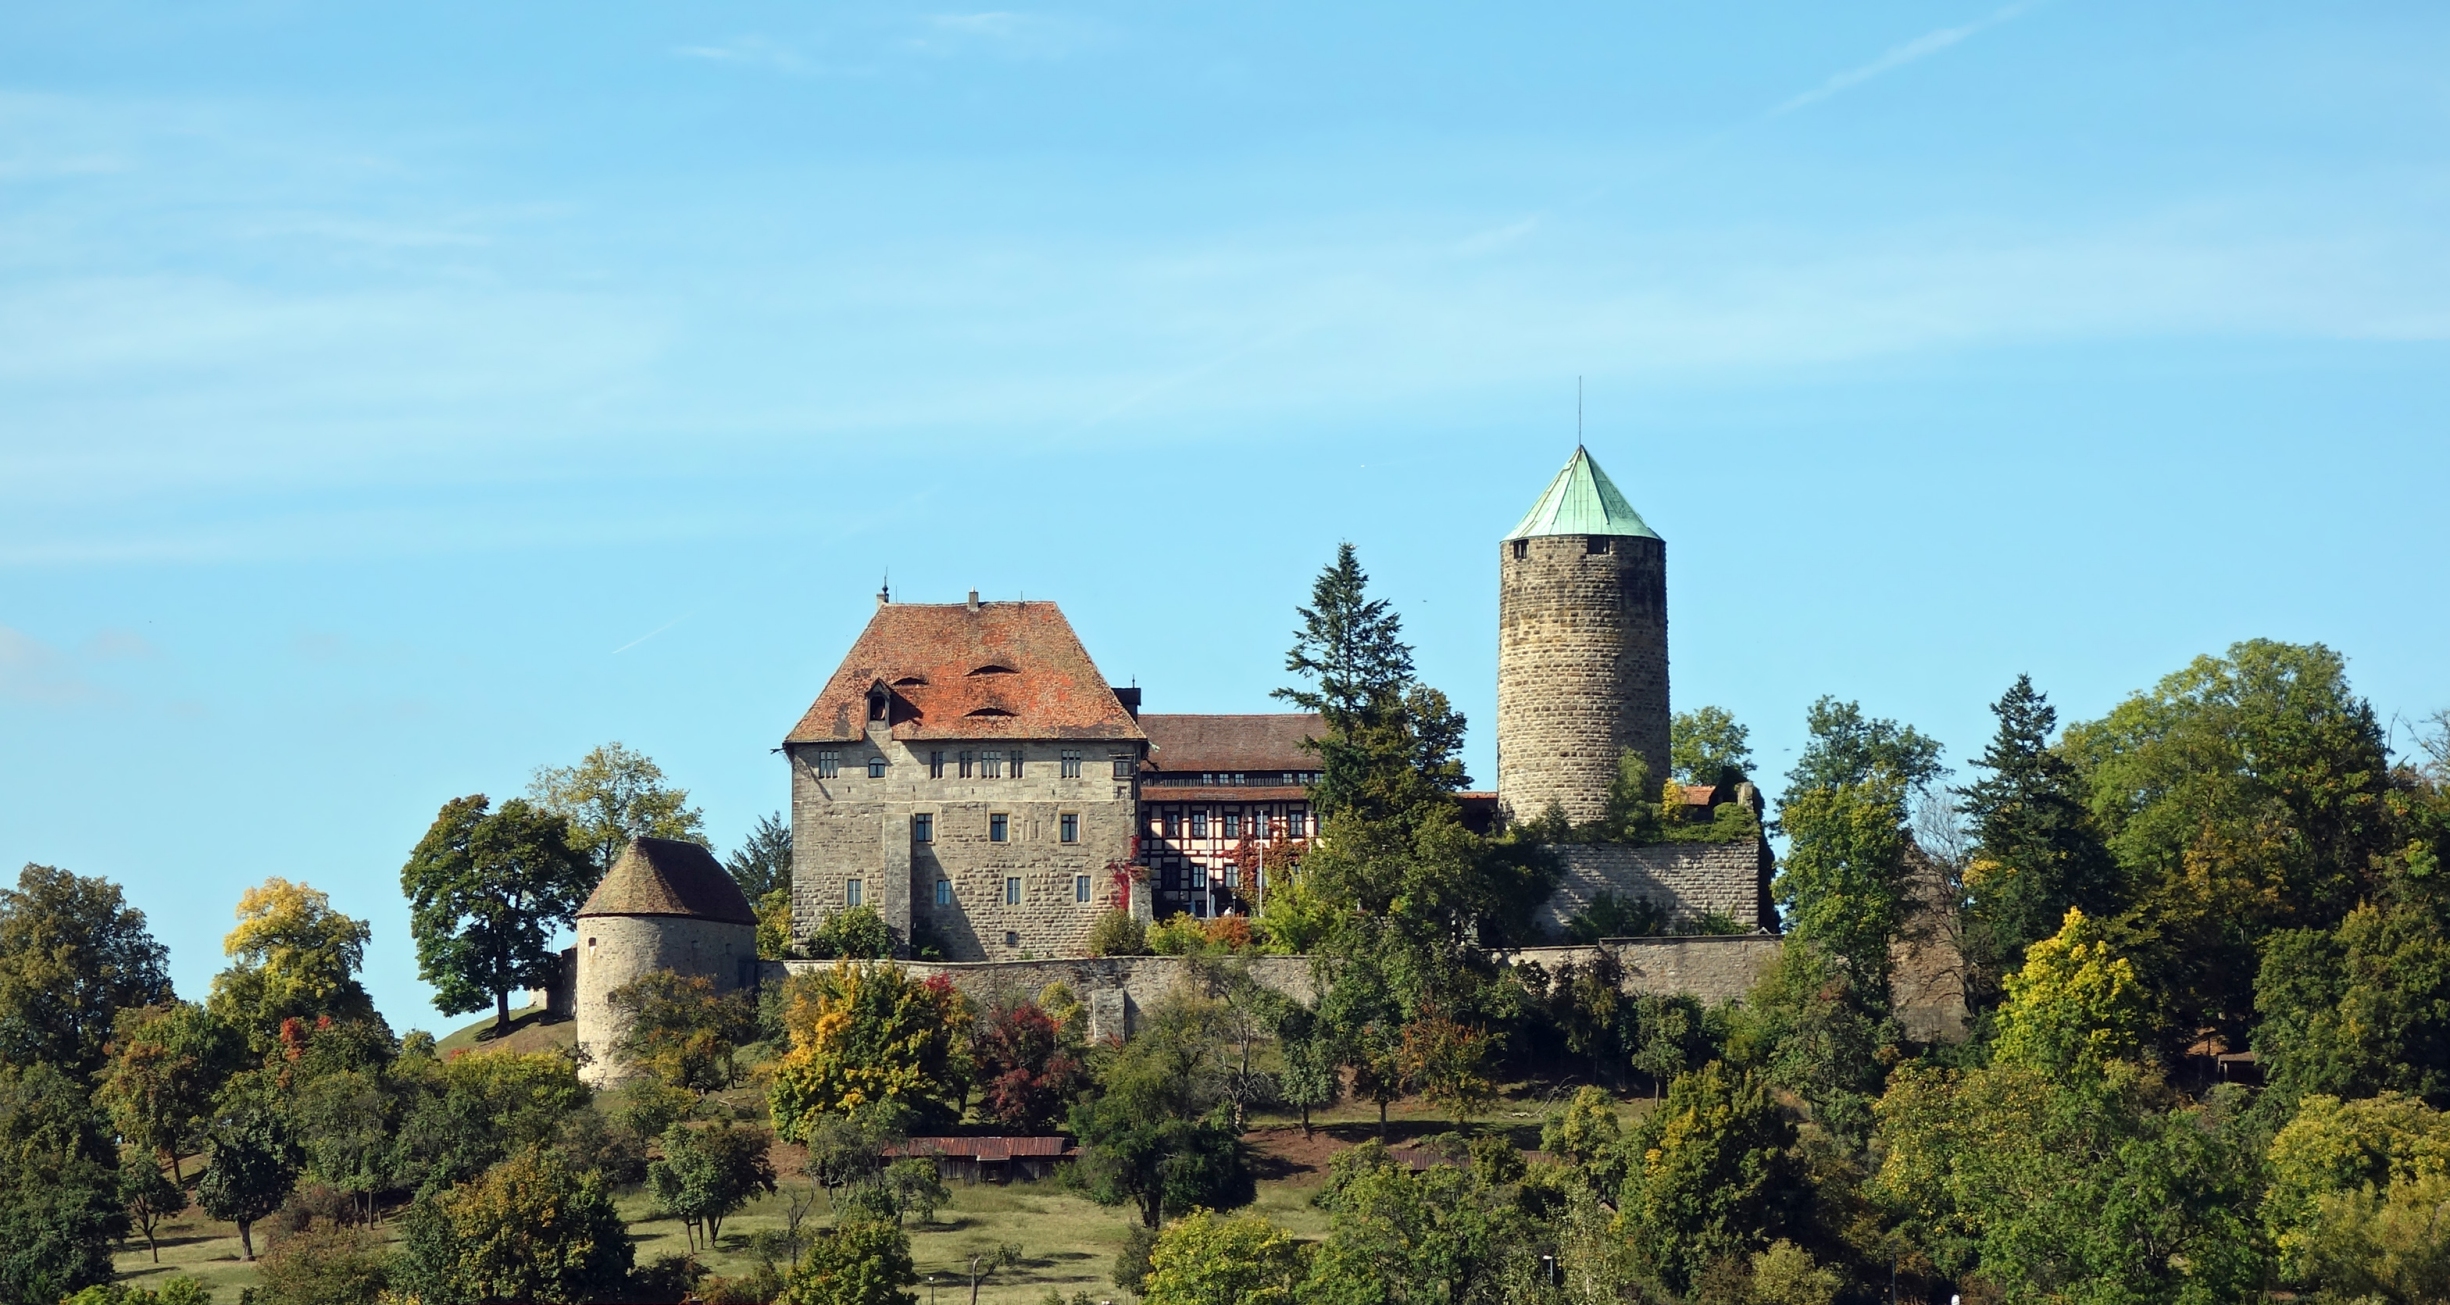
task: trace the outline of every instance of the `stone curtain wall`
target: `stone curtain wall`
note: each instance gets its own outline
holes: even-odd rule
[[[1113,779],[1112,742],[1043,743],[928,741],[915,748],[896,741],[877,723],[864,744],[823,745],[840,753],[840,772],[832,779],[817,777],[818,744],[793,746],[793,933],[804,939],[829,915],[846,907],[848,880],[861,880],[863,904],[874,907],[907,938],[915,921],[928,921],[951,955],[970,962],[1078,954],[1096,914],[1118,905],[1107,864],[1129,858],[1134,825],[1133,781]],[[1022,779],[1002,778],[959,778],[954,760],[960,750],[1011,752],[1018,748],[1027,756]],[[933,815],[933,842],[921,845],[912,840],[911,817],[921,811]],[[1059,752],[1068,747],[1083,752],[1081,777],[1061,778]],[[1060,818],[1067,813],[1079,816],[1079,842],[1060,842]],[[946,752],[946,778],[928,778],[929,750]],[[990,816],[1008,816],[1007,841],[990,841]],[[871,754],[887,757],[887,776],[870,780],[866,766]],[[934,905],[938,879],[951,881],[952,904]],[[1019,904],[1005,902],[1006,878],[1022,879]],[[1090,901],[1076,901],[1076,876],[1090,877]]]
[[[1628,747],[1641,754],[1661,781],[1668,775],[1669,690],[1664,543],[1651,538],[1607,537],[1608,553],[1591,553],[1586,535],[1524,539],[1525,557],[1514,557],[1515,540],[1500,543],[1498,734],[1497,786],[1501,808],[1511,820],[1534,820],[1554,801],[1577,823],[1599,818],[1622,751]]]
[[[607,1082],[615,1075],[610,1046],[623,1032],[612,1011],[608,996],[613,990],[651,971],[664,970],[711,979],[718,993],[735,991],[758,978],[754,926],[678,916],[585,916],[576,921],[575,1035],[579,1048],[591,1058],[581,1068],[581,1077],[592,1084]]]
[[[1533,918],[1543,927],[1561,936],[1569,917],[1583,910],[1600,891],[1612,892],[1619,899],[1644,899],[1667,910],[1672,927],[1714,912],[1724,913],[1746,928],[1775,926],[1768,897],[1769,857],[1765,845],[1755,840],[1735,843],[1601,844],[1549,846],[1566,871],[1559,887]]]
[[[1140,1017],[1169,993],[1185,987],[1204,989],[1229,964],[1243,966],[1264,987],[1307,1003],[1316,1000],[1312,957],[1261,955],[1230,962],[1175,956],[1108,957],[975,963],[899,961],[906,971],[922,978],[942,973],[981,1007],[1005,994],[1033,999],[1050,983],[1061,981],[1090,1009],[1093,1037],[1129,1037]],[[834,962],[796,960],[767,963],[769,975],[777,981],[791,974],[825,968]]]
[[[1712,1006],[1741,999],[1755,984],[1777,956],[1785,940],[1772,934],[1607,940],[1597,945],[1526,949],[1513,955],[1515,964],[1537,963],[1553,976],[1565,961],[1587,964],[1602,947],[1614,954],[1625,970],[1624,991],[1636,993],[1689,994]]]

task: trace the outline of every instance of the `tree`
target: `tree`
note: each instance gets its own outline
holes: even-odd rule
[[[253,1290],[250,1305],[376,1305],[383,1299],[389,1275],[389,1257],[370,1231],[326,1224],[291,1233],[266,1252],[257,1265],[262,1285]]]
[[[1749,731],[1724,708],[1707,706],[1674,714],[1671,719],[1669,764],[1675,781],[1730,787],[1745,780],[1755,764],[1749,745]]]
[[[159,1263],[156,1229],[164,1222],[187,1208],[188,1200],[185,1190],[163,1173],[150,1156],[141,1156],[131,1163],[124,1157],[120,1169],[120,1198],[130,1223],[145,1240],[154,1263]]]
[[[1466,721],[1440,692],[1416,681],[1411,648],[1401,637],[1401,620],[1385,600],[1368,597],[1368,579],[1348,541],[1314,582],[1311,605],[1297,610],[1302,623],[1287,657],[1287,669],[1309,682],[1307,687],[1279,688],[1273,695],[1321,716],[1327,737],[1312,743],[1321,756],[1320,777],[1310,799],[1323,818],[1353,810],[1372,820],[1394,819],[1434,805],[1468,782],[1458,758]]]
[[[327,893],[274,876],[244,893],[236,909],[238,924],[224,939],[224,951],[235,963],[214,978],[209,1005],[214,1014],[243,1032],[252,1047],[269,1050],[283,1019],[327,1015],[337,1019],[366,1019],[374,1016],[372,1002],[356,978],[371,931],[368,924],[332,909]]]
[[[1076,1168],[1090,1196],[1103,1205],[1135,1205],[1145,1227],[1158,1228],[1166,1212],[1237,1207],[1256,1197],[1247,1157],[1222,1098],[1216,1002],[1177,993],[1150,1010],[1147,1029],[1109,1054],[1101,1075],[1101,1091],[1074,1105],[1069,1121],[1084,1150]]]
[[[1142,1291],[1144,1305],[1292,1305],[1306,1268],[1302,1245],[1286,1230],[1257,1215],[1224,1218],[1206,1210],[1195,1210],[1160,1233],[1150,1250],[1150,1267]]]
[[[1014,1133],[1042,1132],[1060,1119],[1072,1096],[1087,1085],[1086,1067],[1066,1041],[1058,1024],[1033,1001],[1000,1001],[987,1012],[974,1035],[973,1058],[983,1095],[979,1110],[983,1121]]]
[[[1872,1125],[1872,1105],[1881,1093],[1902,1034],[1877,1001],[1866,1000],[1855,988],[1863,979],[1827,949],[1807,939],[1790,937],[1751,991],[1725,1017],[1725,1058],[1730,1065],[1760,1074],[1769,1084],[1795,1093],[1811,1104],[1814,1120],[1834,1136],[1854,1145],[1866,1140]]]
[[[557,1139],[566,1121],[589,1099],[570,1057],[550,1052],[526,1053],[491,1052],[457,1056],[447,1062],[403,1057],[400,1076],[414,1083],[417,1095],[400,1127],[401,1165],[427,1187],[438,1188],[474,1180],[496,1164],[524,1150],[548,1145]]]
[[[104,1122],[66,1073],[46,1060],[23,1066],[0,1064],[0,1301],[45,1304],[88,1285],[108,1282],[113,1277],[109,1243],[129,1228]]]
[[[914,1156],[892,1162],[884,1168],[879,1184],[891,1198],[897,1218],[915,1213],[923,1223],[932,1223],[936,1210],[951,1200],[952,1194],[941,1178],[936,1161],[932,1157]]]
[[[252,1237],[253,1224],[277,1211],[287,1199],[298,1175],[301,1159],[294,1134],[268,1096],[270,1085],[251,1077],[228,1090],[207,1135],[207,1168],[197,1186],[200,1205],[209,1217],[237,1224],[246,1260],[255,1259]]]
[[[790,826],[778,812],[760,818],[741,844],[725,861],[726,867],[751,903],[761,902],[774,891],[789,889],[792,883],[792,834]]]
[[[906,1234],[895,1224],[864,1219],[846,1224],[817,1238],[787,1278],[780,1305],[916,1305],[917,1297],[904,1289],[918,1282]]]
[[[2097,918],[2109,915],[2122,906],[2117,867],[2095,829],[2081,778],[2073,765],[2050,745],[2057,713],[2023,674],[1991,708],[1999,722],[1998,732],[1975,765],[1987,774],[1962,790],[1959,810],[1972,820],[1976,851],[1965,873],[1974,960],[1993,976],[2020,965],[2026,947],[2054,932],[2070,907]]]
[[[1533,1233],[1516,1202],[1497,1189],[1482,1166],[1437,1165],[1416,1174],[1394,1159],[1381,1144],[1365,1143],[1337,1154],[1316,1201],[1331,1214],[1331,1234],[1315,1255],[1300,1294],[1303,1300],[1333,1303],[1383,1300],[1391,1305],[1502,1305],[1520,1298],[1522,1249]]]
[[[676,1122],[661,1135],[663,1157],[648,1166],[647,1186],[660,1213],[682,1220],[692,1248],[713,1249],[723,1220],[746,1205],[759,1194],[776,1191],[776,1177],[768,1156],[772,1137],[762,1129],[724,1124],[694,1127]]]
[[[1145,924],[1125,910],[1113,909],[1101,913],[1092,925],[1086,940],[1086,950],[1092,957],[1148,955],[1149,943]]]
[[[702,841],[702,813],[687,805],[687,790],[666,785],[664,773],[650,758],[616,741],[597,746],[573,767],[539,767],[532,776],[528,794],[539,809],[568,820],[571,844],[586,857],[599,880],[633,839],[648,837]]]
[[[2327,1288],[2344,1298],[2384,1289],[2393,1300],[2437,1299],[2438,1293],[2390,1291],[2375,1271],[2381,1255],[2373,1235],[2388,1205],[2407,1205],[2420,1196],[2436,1207],[2449,1193],[2426,1192],[2424,1182],[2450,1170],[2450,1118],[2408,1095],[2386,1091],[2371,1099],[2347,1101],[2321,1094],[2305,1096],[2294,1117],[2275,1134],[2267,1153],[2270,1181],[2261,1205],[2262,1224],[2277,1252],[2282,1281],[2305,1288]]]
[[[801,1140],[815,1117],[830,1113],[851,1113],[874,1103],[891,1102],[923,1115],[957,1115],[967,1090],[970,1010],[960,991],[941,975],[917,981],[892,962],[845,961],[791,980],[785,1019],[792,1045],[776,1063],[769,1101],[776,1127],[786,1138]]]
[[[1890,719],[1864,717],[1858,704],[1825,696],[1815,701],[1807,711],[1808,744],[1787,776],[1788,794],[1863,784],[1882,774],[1896,780],[1903,790],[1921,789],[1944,775],[1940,743]]]
[[[2282,930],[2265,939],[2255,988],[2258,1022],[2252,1038],[2273,1093],[2289,1100],[2311,1093],[2355,1098],[2386,1090],[2410,1093],[2437,1105],[2450,1105],[2450,943],[2435,912],[2407,904],[2365,904],[2349,912],[2335,930]]]
[[[1891,944],[1901,932],[1911,900],[1906,856],[1910,841],[1904,826],[1903,785],[1894,774],[1878,770],[1865,780],[1802,790],[1783,801],[1779,817],[1790,844],[1773,884],[1773,894],[1785,914],[1788,936],[1821,946],[1848,966],[1856,977],[1856,995],[1874,1009],[1886,1008]]]
[[[739,1078],[735,1058],[738,1047],[758,1038],[757,1012],[744,993],[718,995],[708,978],[660,970],[648,972],[606,995],[622,1030],[612,1049],[622,1062],[647,1070],[671,1086],[703,1094],[735,1086]]]
[[[238,1067],[246,1047],[238,1032],[196,1003],[174,1001],[166,1005],[122,1010],[113,1042],[106,1048],[109,1058],[99,1074],[94,1101],[107,1112],[120,1138],[146,1148],[171,1168],[173,1179],[183,1183],[180,1155],[199,1141],[203,1124],[211,1115],[215,1094]]]
[[[900,940],[875,907],[865,905],[831,912],[809,938],[809,952],[818,959],[884,960],[893,957],[899,949]]]
[[[1408,1022],[1403,1031],[1399,1054],[1404,1080],[1417,1088],[1429,1104],[1451,1110],[1459,1126],[1485,1110],[1496,1094],[1485,1070],[1491,1041],[1485,1032],[1442,1016]]]
[[[99,1067],[118,1011],[171,1000],[166,949],[150,936],[143,913],[126,906],[120,887],[102,878],[82,878],[56,867],[25,864],[13,889],[0,889],[0,1064],[26,1065],[44,1060],[80,1077]]]
[[[483,794],[448,801],[404,865],[400,881],[411,906],[411,929],[417,948],[420,977],[435,986],[437,1008],[452,1015],[495,1006],[497,1031],[508,1028],[510,992],[551,986],[561,965],[556,942],[601,875],[574,847],[568,820],[515,798],[493,811]]]
[[[2099,1073],[2108,1062],[2133,1058],[2140,1048],[2147,1021],[2146,1000],[2129,961],[2112,953],[2097,928],[2079,909],[2070,907],[2058,935],[2033,944],[2022,970],[2006,979],[2008,998],[2000,1009],[1993,1058],[1996,1065],[2025,1067],[2056,1077]]]
[[[530,1147],[496,1165],[479,1178],[419,1196],[403,1222],[400,1255],[394,1267],[401,1290],[424,1300],[576,1302],[621,1288],[632,1266],[633,1248],[610,1194],[596,1175],[576,1171],[547,1150]]]
[[[1625,1187],[1619,1209],[1654,1262],[1658,1276],[1674,1290],[1687,1291],[1705,1266],[1731,1255],[1749,1255],[1798,1223],[1802,1190],[1798,1165],[1790,1153],[1797,1131],[1756,1076],[1731,1071],[1715,1061],[1672,1082],[1664,1107],[1641,1119],[1627,1145],[1639,1159]]]

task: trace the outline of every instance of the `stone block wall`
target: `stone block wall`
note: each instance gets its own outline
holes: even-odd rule
[[[1636,537],[1604,537],[1607,552],[1591,553],[1592,537],[1573,535],[1500,542],[1497,792],[1501,811],[1511,820],[1533,820],[1554,801],[1577,823],[1600,817],[1621,751],[1631,747],[1663,782],[1668,772],[1669,678],[1663,541]]]
[[[1553,934],[1562,936],[1567,919],[1584,909],[1599,892],[1608,891],[1620,899],[1644,899],[1666,910],[1672,927],[1718,911],[1749,928],[1775,928],[1776,920],[1768,892],[1772,861],[1767,845],[1755,840],[1735,843],[1603,844],[1549,846],[1564,866],[1564,879],[1534,919]]]
[[[709,978],[719,994],[757,985],[762,970],[756,955],[755,926],[676,916],[588,916],[577,919],[576,975],[573,994],[577,1045],[589,1057],[580,1074],[589,1083],[604,1083],[619,1076],[610,1050],[622,1033],[621,1022],[615,1019],[608,994],[646,973],[661,970]]]
[[[1090,1009],[1093,1036],[1127,1038],[1144,1014],[1168,994],[1184,987],[1199,988],[1228,963],[1175,956],[1141,956],[974,963],[900,962],[906,971],[921,978],[941,973],[981,1006],[1005,995],[1033,998],[1050,983],[1061,981]],[[1317,999],[1310,956],[1254,956],[1230,963],[1242,966],[1264,987],[1307,1003]],[[778,978],[832,964],[820,961],[768,962],[769,973]]]
[[[1689,994],[1712,1006],[1740,999],[1753,987],[1778,954],[1784,939],[1774,935],[1746,935],[1645,938],[1608,940],[1596,945],[1532,948],[1513,954],[1515,964],[1537,963],[1552,975],[1568,960],[1585,965],[1603,948],[1615,955],[1625,972],[1624,990],[1636,993]]]
[[[792,748],[794,853],[793,930],[802,939],[848,903],[848,883],[859,881],[863,905],[874,906],[906,937],[924,921],[956,959],[979,961],[1080,954],[1095,916],[1120,904],[1107,866],[1131,856],[1135,811],[1135,780],[1113,778],[1112,742],[925,741],[913,746],[893,739],[880,723],[862,745],[842,745],[837,776],[819,776],[817,744]],[[963,750],[1024,754],[1022,778],[960,778],[953,757]],[[1061,751],[1081,751],[1081,776],[1061,776]],[[948,757],[945,778],[930,778],[927,753],[941,749]],[[931,816],[932,840],[915,840],[913,816]],[[873,754],[887,759],[885,777],[870,779],[866,765]],[[1064,815],[1077,816],[1077,842],[1060,839]],[[1006,839],[991,839],[991,818],[1006,816]],[[949,904],[936,905],[938,881],[948,884]],[[1079,879],[1088,878],[1088,901],[1079,900]],[[1008,900],[1008,880],[1017,880],[1017,902]]]

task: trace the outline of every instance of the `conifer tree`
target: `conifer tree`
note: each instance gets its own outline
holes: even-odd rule
[[[1999,722],[1998,732],[1975,765],[1987,774],[1962,790],[1960,809],[1972,822],[1978,848],[1967,875],[1969,940],[1979,954],[1973,959],[1991,981],[2021,964],[2027,946],[2055,933],[2070,907],[2099,919],[2114,913],[2117,893],[2116,868],[2087,811],[2081,779],[2071,764],[2050,746],[2057,713],[2024,674],[1991,707]]]

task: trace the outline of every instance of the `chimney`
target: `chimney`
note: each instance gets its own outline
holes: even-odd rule
[[[974,613],[980,610],[980,602],[978,592],[975,589],[968,591],[966,609]]]

